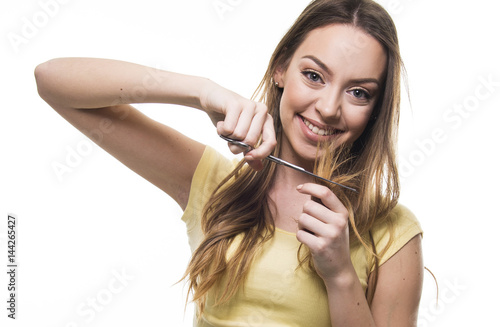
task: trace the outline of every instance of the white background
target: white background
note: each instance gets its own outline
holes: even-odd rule
[[[192,306],[183,313],[185,296],[181,284],[174,285],[182,276],[190,255],[180,209],[164,194],[93,144],[60,117],[38,97],[33,72],[36,65],[54,57],[75,56],[101,57],[124,60],[183,73],[205,76],[249,98],[266,70],[269,57],[280,38],[307,4],[308,0],[206,0],[162,1],[30,0],[3,4],[0,11],[2,55],[0,81],[2,101],[0,125],[1,141],[0,236],[2,272],[6,271],[6,229],[8,212],[18,216],[18,320],[7,319],[7,274],[0,273],[0,321],[2,326],[78,327],[89,326],[191,326]],[[500,118],[500,75],[498,37],[499,25],[497,1],[381,0],[397,24],[403,57],[408,71],[411,106],[404,92],[399,146],[403,180],[401,201],[417,215],[424,229],[425,264],[438,278],[441,300],[435,305],[436,288],[430,274],[426,272],[419,326],[491,326],[497,323],[500,289],[497,280],[499,246],[495,236],[498,225],[498,122]],[[140,109],[150,116],[230,155],[205,116],[192,109],[163,105],[141,105]],[[52,168],[54,164],[67,165],[67,155],[79,147],[86,151],[77,164],[59,178]],[[231,10],[217,13],[216,3],[226,4]],[[468,107],[461,116],[450,110],[463,105]],[[489,91],[480,82],[488,79],[494,82]],[[115,277],[124,273],[129,279],[121,283]],[[96,299],[96,309],[89,309],[91,299]]]

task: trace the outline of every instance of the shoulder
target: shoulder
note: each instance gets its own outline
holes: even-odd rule
[[[377,252],[381,256],[380,260],[380,264],[382,264],[395,254],[415,236],[424,233],[419,222],[415,215],[406,207],[398,203],[385,219],[375,224],[371,231]]]
[[[206,202],[201,200],[207,198],[214,192],[216,188],[222,181],[225,178],[230,174],[237,164],[238,160],[230,160],[214,149],[207,145],[197,166],[191,183],[188,204],[187,208],[197,203]]]

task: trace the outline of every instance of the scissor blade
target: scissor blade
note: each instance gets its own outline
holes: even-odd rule
[[[348,189],[352,191],[357,192],[357,190],[353,188],[343,185],[327,179],[319,176],[311,172],[310,172],[299,166],[297,166],[282,159],[270,155],[265,158],[278,164],[288,167],[307,174],[314,177],[329,183]],[[218,135],[223,139],[232,144],[243,147],[247,149],[247,152],[253,148],[251,146],[243,142],[233,139],[227,137],[222,135]]]
[[[265,158],[276,163],[302,172],[319,179],[332,184],[348,189],[352,191],[357,192],[357,190],[355,189],[341,184],[322,177],[310,172],[299,166],[297,166],[286,161],[282,159],[269,155],[269,156]]]

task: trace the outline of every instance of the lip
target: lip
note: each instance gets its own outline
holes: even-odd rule
[[[308,139],[315,144],[319,141],[324,141],[332,139],[337,137],[341,135],[344,131],[322,124],[316,121],[302,116],[297,114],[296,117],[300,126],[300,128],[306,137]],[[321,129],[330,130],[334,129],[342,132],[338,132],[330,135],[325,135],[321,136],[312,132],[304,123],[304,119],[310,122],[314,125]]]

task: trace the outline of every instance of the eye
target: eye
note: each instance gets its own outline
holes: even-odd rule
[[[357,99],[364,100],[369,100],[371,97],[371,95],[366,91],[362,89],[358,88],[351,90],[348,92]]]
[[[307,71],[303,71],[302,74],[309,80],[315,83],[323,83],[323,80],[319,72],[308,70]]]

